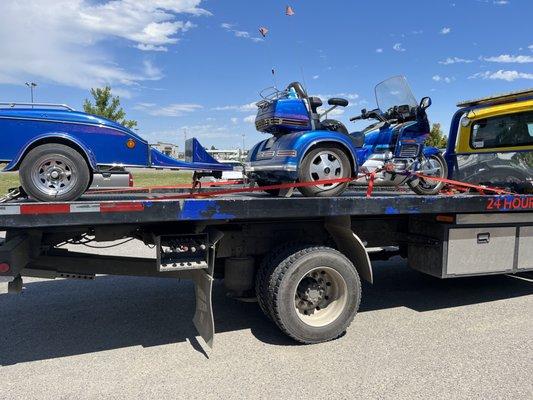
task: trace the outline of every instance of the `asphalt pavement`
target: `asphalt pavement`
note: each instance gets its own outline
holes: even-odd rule
[[[237,302],[225,296],[222,283],[215,284],[214,299],[216,332],[214,349],[206,349],[191,323],[194,310],[194,293],[192,283],[167,279],[100,276],[93,281],[27,279],[22,295],[0,294],[0,399],[235,399],[242,398],[265,399],[275,398],[292,399],[533,399],[533,282],[531,273],[518,277],[494,276],[441,281],[410,270],[401,259],[391,262],[375,262],[375,285],[365,285],[360,312],[344,337],[332,342],[310,346],[298,345],[287,338],[261,313],[257,304]]]

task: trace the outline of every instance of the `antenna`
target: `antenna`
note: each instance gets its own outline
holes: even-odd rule
[[[29,87],[30,89],[31,94],[31,98],[32,108],[35,106],[33,106],[34,100],[34,88],[37,87],[37,84],[33,82],[25,82],[25,85]]]
[[[266,43],[267,51],[268,56],[271,62],[272,67],[271,69],[274,87],[275,88],[277,89],[277,85],[275,71],[274,58],[273,58],[271,49],[270,45],[270,41],[267,40],[267,35],[269,31],[269,29],[265,27],[259,27],[259,32],[263,38],[263,41]]]

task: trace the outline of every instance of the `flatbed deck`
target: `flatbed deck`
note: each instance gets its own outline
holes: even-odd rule
[[[172,193],[92,194],[86,195],[76,202],[58,203],[39,203],[24,201],[18,201],[0,204],[0,230],[12,229],[119,224],[147,224],[186,221],[208,222],[213,221],[233,221],[311,218],[347,215],[356,217],[418,214],[499,213],[533,211],[533,195],[479,195],[475,194],[424,196],[393,192],[381,192],[367,198],[363,192],[349,191],[342,196],[329,198],[308,198],[298,195],[287,198],[274,197],[263,193],[235,194],[222,196],[190,199],[172,199]]]

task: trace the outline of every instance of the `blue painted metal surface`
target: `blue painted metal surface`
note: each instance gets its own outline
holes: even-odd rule
[[[206,219],[213,220],[223,220],[234,219],[235,215],[221,211],[222,206],[217,201],[207,200],[196,200],[185,200],[182,204],[182,206],[177,216],[177,220],[202,220]]]
[[[0,161],[8,163],[6,171],[16,170],[25,154],[32,148],[40,144],[57,142],[69,145],[77,149],[84,154],[93,170],[98,170],[98,166],[111,165],[117,165],[143,167],[158,167],[178,169],[201,170],[226,170],[232,168],[217,162],[209,156],[197,141],[193,140],[190,146],[196,150],[188,163],[171,158],[156,150],[151,148],[146,140],[129,129],[117,123],[104,118],[84,113],[59,109],[43,108],[11,108],[5,107],[0,109]],[[195,160],[199,162],[198,166],[194,164]]]
[[[311,129],[311,120],[304,100],[300,99],[295,99],[287,98],[285,99],[278,99],[268,102],[262,102],[256,117],[256,124],[261,132],[274,133],[293,131],[305,131]],[[266,122],[261,125],[261,121]]]
[[[308,150],[315,145],[321,143],[334,143],[344,148],[350,156],[353,163],[353,174],[357,171],[356,148],[350,136],[331,131],[319,130],[311,131],[295,132],[270,138],[255,145],[249,153],[248,160],[253,162],[253,168],[273,166],[274,169],[265,173],[272,177],[276,176],[281,179],[293,180],[297,178],[297,169]],[[291,156],[277,155],[280,150],[286,151],[291,150],[296,150],[295,155]],[[276,166],[283,166],[284,170],[275,170]]]

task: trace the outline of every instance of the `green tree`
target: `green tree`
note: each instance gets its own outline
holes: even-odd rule
[[[131,129],[137,126],[137,121],[133,120],[127,120],[125,111],[123,109],[120,105],[120,100],[119,96],[112,96],[110,85],[103,88],[92,88],[90,92],[94,100],[94,105],[89,99],[85,99],[83,106],[84,112],[91,114],[101,116],[116,122],[126,127]]]
[[[425,143],[426,145],[431,146],[438,148],[445,148],[447,144],[447,138],[444,134],[441,128],[441,123],[434,123],[432,125],[430,133]]]

